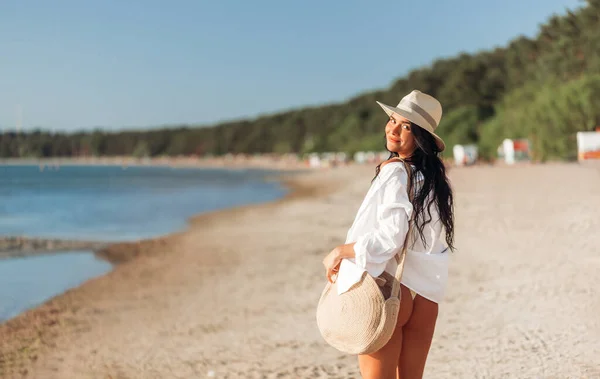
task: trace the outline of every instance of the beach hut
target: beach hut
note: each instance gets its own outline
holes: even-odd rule
[[[476,145],[455,145],[453,148],[453,154],[455,165],[459,166],[470,165],[474,164],[477,160],[478,156],[478,149]]]
[[[585,132],[578,132],[577,135],[578,161],[582,162],[588,160],[596,160],[600,159],[600,129],[597,129],[597,131]]]
[[[520,161],[527,161],[531,160],[531,147],[530,143],[528,139],[505,139],[498,149],[498,154],[499,158],[504,160],[506,164],[513,164]]]

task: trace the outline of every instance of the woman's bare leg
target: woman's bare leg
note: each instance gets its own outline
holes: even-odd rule
[[[412,304],[413,300],[409,291],[405,286],[401,286],[401,305],[396,328],[389,342],[381,349],[373,354],[365,355],[359,355],[358,359],[361,374],[363,379],[396,379],[398,362],[402,347],[403,333],[403,327],[409,319],[412,311]]]
[[[402,348],[398,365],[400,373],[399,379],[417,379],[422,378],[428,353],[431,345],[438,313],[438,304],[418,295],[414,298],[412,313],[408,321],[403,328]]]

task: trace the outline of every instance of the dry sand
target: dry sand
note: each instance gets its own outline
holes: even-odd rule
[[[188,230],[168,238],[114,249],[122,264],[103,277],[88,282],[0,326],[0,377],[46,378],[359,378],[355,357],[339,353],[322,342],[315,324],[315,306],[325,280],[322,257],[342,241],[372,177],[373,168],[352,166],[295,177],[295,195],[278,202],[203,215],[192,222]],[[600,179],[599,169],[576,165],[552,164],[535,166],[461,168],[450,171],[456,194],[456,235],[458,251],[453,254],[447,299],[440,307],[440,316],[426,369],[425,378],[600,378]]]

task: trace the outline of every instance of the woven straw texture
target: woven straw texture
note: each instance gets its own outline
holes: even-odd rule
[[[350,354],[370,354],[382,348],[390,339],[395,329],[400,303],[399,297],[391,297],[385,301],[378,285],[372,277],[365,272],[361,281],[345,293],[338,295],[335,283],[328,283],[321,296],[317,310],[317,323],[320,331],[325,341],[338,350]]]

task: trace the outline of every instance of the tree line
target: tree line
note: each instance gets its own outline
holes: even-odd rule
[[[489,158],[494,156],[496,148],[504,138],[529,138],[532,143],[534,156],[537,160],[558,159],[573,159],[576,155],[575,131],[593,130],[600,122],[600,0],[587,0],[580,9],[553,16],[541,26],[535,38],[518,37],[502,48],[437,60],[428,66],[416,69],[393,82],[389,88],[361,94],[344,103],[293,110],[251,119],[233,121],[210,126],[186,125],[142,131],[53,133],[41,130],[23,133],[5,132],[0,135],[0,157],[149,156],[208,155],[273,153],[303,153],[334,151],[343,151],[350,154],[362,150],[384,150],[383,132],[386,116],[375,102],[376,100],[395,105],[401,96],[413,89],[419,89],[438,98],[445,108],[439,132],[450,147],[455,144],[477,144],[483,156]]]

